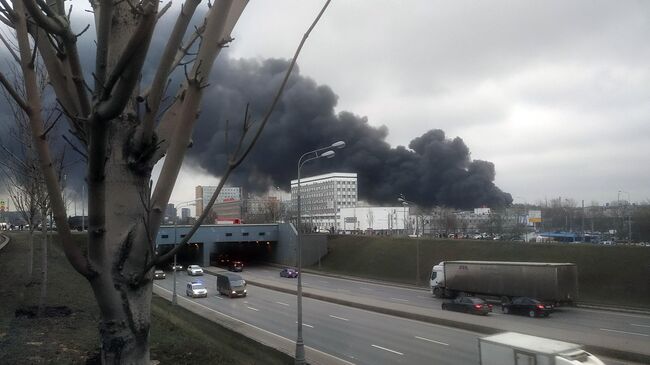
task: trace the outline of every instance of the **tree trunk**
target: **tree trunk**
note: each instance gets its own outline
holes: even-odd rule
[[[93,192],[100,183],[105,197],[103,209],[99,212],[96,208],[99,198],[97,193],[89,193],[90,225],[89,230],[89,259],[94,267],[98,268],[98,274],[90,280],[100,310],[101,364],[149,364],[150,349],[148,340],[150,324],[150,310],[152,291],[152,269],[143,277],[142,272],[153,259],[155,237],[149,237],[147,233],[150,190],[149,187],[150,171],[134,165],[130,155],[129,142],[138,123],[126,114],[121,120],[113,120],[108,133],[111,137],[108,141],[110,152],[104,166],[104,179],[100,182],[89,180],[89,192]],[[96,223],[104,221],[103,227]],[[97,217],[98,212],[105,217]]]
[[[41,273],[41,286],[39,303],[38,310],[38,316],[41,317],[44,312],[46,302],[47,290],[47,283],[48,245],[48,237],[47,224],[44,218],[41,223],[42,225],[42,250]],[[41,216],[45,217],[46,213]]]
[[[31,282],[32,281],[34,257],[34,230],[31,226],[31,224],[30,223],[30,228],[28,242],[29,249],[27,267],[27,282]]]

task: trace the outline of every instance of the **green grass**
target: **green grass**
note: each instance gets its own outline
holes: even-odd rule
[[[419,242],[419,285],[426,286],[433,265],[446,260],[488,260],[511,261],[567,262],[578,264],[580,301],[598,304],[618,305],[650,308],[650,248],[631,246],[599,246],[587,244],[540,244],[466,240],[446,240],[353,236],[332,236],[329,240],[329,253],[322,261],[322,270],[335,273],[408,284],[416,284],[416,250]]]
[[[99,338],[97,326],[99,319],[99,312],[91,289],[86,280],[73,270],[58,247],[50,250],[47,306],[68,306],[73,312],[72,316],[60,318],[42,318],[38,319],[14,318],[15,309],[24,306],[38,305],[40,285],[26,286],[27,235],[13,233],[10,244],[0,251],[0,275],[3,279],[0,286],[0,364],[84,364],[89,357],[96,356],[99,350]],[[165,299],[154,296],[152,303],[152,314],[150,338],[151,358],[165,364],[289,364],[293,362],[291,357],[260,344],[183,309],[171,306]],[[40,242],[37,234],[35,242],[35,259],[34,279],[40,276]]]

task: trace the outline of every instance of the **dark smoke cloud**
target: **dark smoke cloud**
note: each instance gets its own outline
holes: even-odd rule
[[[264,192],[272,185],[288,190],[290,180],[296,178],[297,160],[302,153],[343,139],[347,144],[346,149],[338,150],[336,158],[317,160],[303,166],[302,175],[306,176],[335,171],[358,173],[359,198],[374,203],[395,205],[398,194],[402,193],[410,200],[422,206],[442,205],[460,208],[470,208],[484,205],[494,207],[509,205],[513,198],[494,185],[495,169],[491,162],[470,159],[470,151],[461,138],[447,139],[442,130],[434,129],[412,140],[408,149],[402,146],[392,148],[385,140],[388,134],[388,128],[370,126],[366,118],[348,112],[334,113],[337,97],[330,88],[300,74],[297,68],[291,77],[285,93],[253,151],[230,179],[229,184],[244,186],[249,192]],[[226,151],[234,148],[234,138],[239,131],[246,103],[250,101],[252,118],[257,121],[270,103],[288,65],[287,61],[274,59],[256,60],[222,58],[216,67],[213,85],[205,94],[202,111],[194,135],[194,147],[188,152],[188,159],[218,176],[222,173],[226,159]],[[226,120],[230,121],[228,150],[224,145]]]

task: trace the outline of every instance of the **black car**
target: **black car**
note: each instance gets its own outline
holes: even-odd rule
[[[446,302],[442,304],[442,309],[467,313],[477,314],[482,315],[487,315],[491,310],[491,305],[485,302],[483,299],[475,297],[459,297],[450,302]]]
[[[502,312],[505,314],[520,314],[527,315],[530,317],[547,317],[553,310],[553,305],[545,304],[536,299],[525,297],[516,297],[511,302],[502,304]]]

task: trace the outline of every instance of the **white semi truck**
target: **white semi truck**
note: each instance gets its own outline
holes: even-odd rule
[[[490,296],[500,298],[502,302],[509,302],[512,297],[530,297],[546,302],[559,304],[564,303],[573,304],[578,298],[577,264],[570,263],[507,262],[501,261],[444,261],[433,267],[430,282],[431,291],[434,296],[441,298],[453,298],[462,294],[482,296]]]
[[[479,365],[606,365],[595,356],[583,350],[581,346],[577,344],[560,341],[513,332],[507,332],[478,339],[479,349]]]

